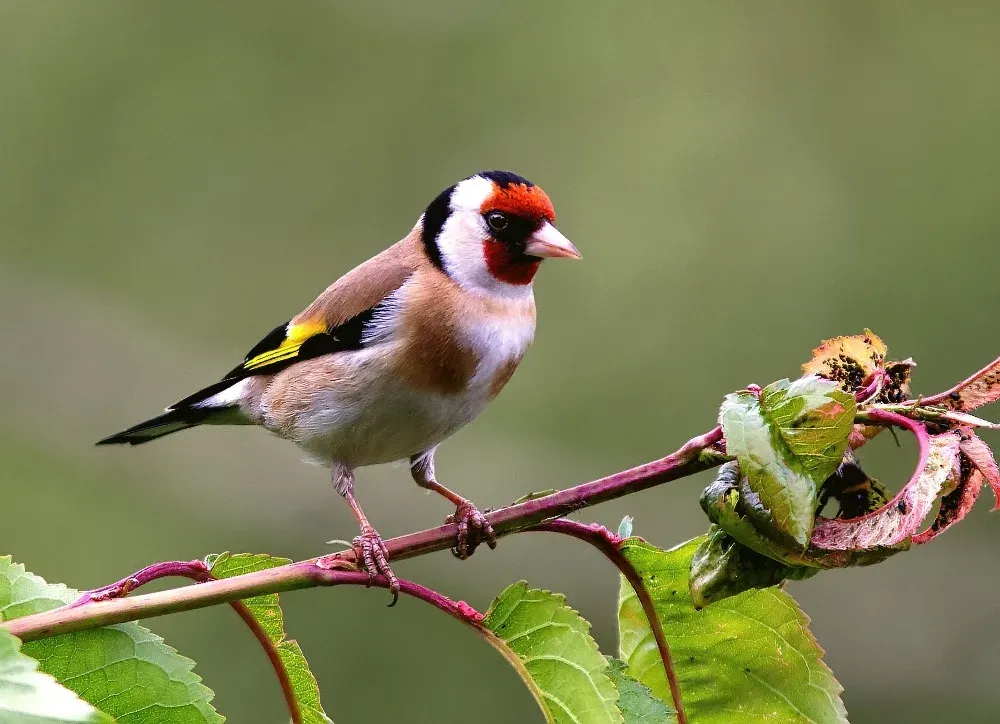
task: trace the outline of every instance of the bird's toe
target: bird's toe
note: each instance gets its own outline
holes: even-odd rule
[[[456,508],[456,512],[445,520],[449,523],[456,523],[458,527],[455,547],[451,550],[455,556],[464,560],[473,554],[480,543],[485,542],[491,549],[495,549],[497,544],[497,538],[494,530],[485,515],[481,512],[469,501],[465,501]]]
[[[354,538],[353,545],[358,555],[358,559],[363,562],[369,576],[369,585],[374,584],[376,576],[381,575],[387,579],[389,589],[392,594],[392,599],[389,606],[393,606],[397,602],[400,589],[399,581],[389,565],[389,552],[383,540],[376,530],[370,527],[362,530],[360,535]]]

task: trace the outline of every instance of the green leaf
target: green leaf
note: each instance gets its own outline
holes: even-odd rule
[[[624,718],[624,724],[662,724],[675,720],[673,709],[665,703],[653,695],[649,688],[637,681],[626,672],[626,664],[618,658],[607,657],[609,664],[609,675],[619,692],[618,707]]]
[[[0,628],[0,722],[7,724],[113,724],[113,718],[80,699],[76,694],[60,685],[52,676],[38,671],[38,662],[20,652],[20,640]]]
[[[305,724],[332,724],[321,705],[319,687],[297,642],[286,638],[278,594],[268,594],[243,600],[243,602],[274,644],[282,664],[292,685],[293,692]],[[267,569],[290,563],[290,559],[269,556],[264,554],[231,554],[227,552],[205,558],[215,578],[225,578]]]
[[[799,548],[789,549],[763,534],[747,516],[748,507],[743,499],[741,488],[741,475],[739,465],[733,460],[722,465],[715,480],[704,490],[700,499],[700,505],[712,522],[743,545],[773,560],[790,565],[809,564],[808,548],[804,553]]]
[[[820,724],[847,722],[846,712],[839,696],[842,689],[822,660],[822,651],[808,629],[808,619],[788,594],[776,588],[745,592],[696,611],[689,592],[688,575],[694,552],[704,540],[702,536],[666,552],[635,538],[622,542],[621,551],[638,570],[650,594],[671,649],[687,716],[698,724],[756,724],[760,722],[809,722]],[[669,701],[669,689],[654,639],[640,604],[627,580],[621,580],[619,603],[620,656],[628,664],[628,672],[650,688],[656,697]]]
[[[816,485],[800,466],[796,464],[782,441],[763,416],[757,397],[747,392],[728,394],[721,408],[720,419],[729,455],[737,457],[748,491],[748,513],[758,527],[802,547],[806,546],[811,534],[815,505]]]
[[[214,695],[192,671],[194,662],[180,655],[147,629],[134,623],[125,623],[92,630],[71,633],[27,643],[22,651],[38,661],[41,669],[86,700],[97,704],[121,724],[143,724],[156,721],[189,724],[220,724],[224,720],[209,703]],[[41,578],[25,571],[23,565],[13,564],[9,555],[0,558],[0,620],[5,621],[54,608],[74,600],[79,593],[61,584],[48,584]]]
[[[807,376],[791,382],[782,379],[761,390],[760,404],[766,416],[773,424],[790,451],[800,463],[817,485],[833,474],[842,461],[853,425],[856,408],[855,396],[839,389],[837,383],[815,376]]]
[[[618,528],[618,536],[621,538],[626,538],[631,537],[633,528],[633,516],[627,515],[622,519]]]
[[[800,580],[819,573],[819,569],[787,565],[774,560],[741,544],[723,530],[715,528],[696,549],[693,555],[690,577],[690,588],[694,605],[700,609],[713,602],[756,588],[767,588],[778,584],[787,579]]]
[[[871,549],[841,550],[820,549],[812,544],[804,550],[786,547],[766,536],[754,525],[747,514],[748,507],[742,497],[739,468],[735,461],[722,465],[715,481],[706,488],[701,497],[700,503],[710,520],[731,536],[742,546],[789,567],[788,577],[795,579],[807,577],[807,568],[827,569],[876,564],[909,547],[909,541],[905,541],[894,547],[879,547]],[[691,576],[696,601],[698,597],[698,586],[707,583],[701,576],[705,571],[701,568]],[[719,600],[722,596],[720,590],[720,595],[706,596],[705,600]],[[706,562],[696,557],[694,561],[702,567]],[[848,469],[849,477],[854,475]]]
[[[530,589],[524,581],[511,585],[496,598],[482,622],[483,627],[496,636],[502,651],[515,666],[538,701],[548,722],[559,724],[620,724],[624,721],[616,705],[618,693],[608,674],[609,666],[590,634],[590,624],[566,604],[564,596],[536,589]]]
[[[720,419],[729,454],[737,458],[743,476],[747,514],[760,529],[783,543],[790,543],[804,549],[808,545],[814,520],[818,487],[838,466],[846,450],[856,408],[854,397],[840,389],[834,382],[813,376],[794,381],[780,380],[761,391],[759,397],[748,391],[733,393],[726,397],[720,410]]]

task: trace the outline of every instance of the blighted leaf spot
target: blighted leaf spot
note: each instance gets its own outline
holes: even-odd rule
[[[893,404],[899,404],[911,396],[910,385],[912,370],[915,365],[910,359],[905,361],[887,362],[885,366],[887,377],[887,383],[875,401]]]
[[[955,489],[945,494],[941,501],[937,515],[930,527],[913,536],[913,542],[919,544],[927,543],[965,517],[978,499],[982,486],[986,483],[990,484],[996,497],[1000,488],[1000,471],[989,447],[968,428],[960,428],[957,433],[960,437],[959,448],[959,480]]]
[[[802,366],[804,374],[814,374],[837,383],[845,391],[864,395],[869,403],[874,402],[897,404],[909,398],[911,370],[914,365],[913,360],[895,361],[886,361],[887,348],[883,341],[870,330],[866,329],[864,334],[838,337],[825,341],[813,351],[812,359]]]
[[[863,386],[865,380],[883,365],[887,348],[880,338],[866,328],[864,335],[842,336],[826,340],[813,350],[812,359],[803,365],[804,375],[815,374],[838,383],[844,389],[852,392]]]

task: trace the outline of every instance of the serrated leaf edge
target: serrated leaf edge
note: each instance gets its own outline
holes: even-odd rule
[[[545,701],[550,700],[558,704],[567,714],[575,719],[571,710],[563,703],[540,687],[527,668],[528,661],[523,658],[492,630],[485,623],[492,612],[495,604],[506,595],[516,589],[521,589],[522,594],[535,592],[543,594],[555,600],[560,607],[573,614],[583,625],[582,633],[587,647],[606,663],[604,670],[588,674],[588,679],[599,698],[604,699],[593,676],[604,677],[616,695],[616,699],[612,703],[618,715],[617,724],[624,724],[624,719],[617,707],[617,687],[607,674],[607,662],[601,653],[596,642],[590,634],[592,625],[580,612],[568,604],[565,595],[544,589],[530,589],[526,580],[521,580],[510,585],[497,596],[487,613],[480,627],[485,639],[513,666],[531,692],[548,723],[556,722]],[[513,612],[513,608],[502,620],[490,623],[497,625],[507,620]],[[564,660],[569,666],[576,666],[572,661]]]
[[[148,641],[163,647],[167,653],[174,656],[180,672],[189,674],[193,679],[191,685],[198,696],[208,708],[211,715],[216,717],[215,724],[221,724],[226,720],[214,707],[211,702],[214,698],[214,691],[203,683],[203,678],[193,670],[197,664],[194,660],[179,653],[177,649],[166,643],[164,639],[149,629],[136,622],[110,625],[107,628],[127,633],[127,627],[133,626],[146,636]],[[65,605],[79,597],[80,592],[62,583],[50,583],[43,577],[27,570],[24,564],[14,562],[12,554],[0,555],[0,566],[7,565],[18,574],[11,579],[11,587],[18,580],[26,578],[36,585],[56,590],[60,596],[51,596],[55,600],[61,599]],[[170,672],[163,671],[173,680],[177,670]],[[0,621],[13,620],[6,618],[0,609]]]

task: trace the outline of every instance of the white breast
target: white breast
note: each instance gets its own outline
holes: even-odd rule
[[[535,330],[535,321],[533,313],[519,315],[490,315],[471,324],[464,331],[465,338],[470,347],[475,351],[480,360],[475,374],[470,383],[470,390],[475,393],[484,392],[488,395],[494,379],[499,372],[513,361],[519,361],[532,341]]]

